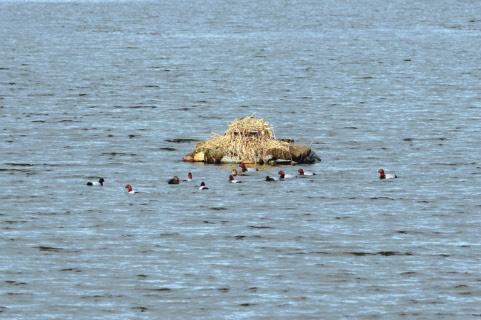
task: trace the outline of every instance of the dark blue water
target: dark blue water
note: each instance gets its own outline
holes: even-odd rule
[[[481,162],[479,158],[481,70],[478,49],[481,43],[481,4],[469,1],[410,2],[356,1],[208,1],[166,2],[36,2],[12,1],[0,3],[0,226],[0,319],[396,319],[467,319],[481,316],[481,245],[478,234],[481,226]],[[276,134],[311,146],[324,160],[307,168],[317,176],[270,184],[262,181],[265,175],[276,175],[278,168],[269,168],[246,178],[237,186],[226,182],[231,167],[197,165],[179,161],[197,142],[176,143],[174,139],[202,140],[225,130],[230,120],[253,113],[272,123]],[[191,170],[195,181],[174,186],[165,183],[173,175],[185,176]],[[379,166],[400,176],[395,181],[381,182],[376,178]],[[104,188],[88,188],[85,183],[100,176],[107,178]],[[133,196],[124,192],[126,182],[142,192]],[[211,188],[201,193],[195,186],[203,179]],[[283,167],[290,174],[299,167]]]

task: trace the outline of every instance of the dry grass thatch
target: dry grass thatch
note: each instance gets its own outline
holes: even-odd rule
[[[277,150],[289,154],[289,143],[275,139],[272,127],[264,120],[251,115],[247,117],[239,118],[234,120],[230,123],[226,132],[222,135],[214,135],[212,138],[197,145],[196,150],[203,150],[211,156],[215,158],[224,156],[237,157],[243,161],[258,162],[270,154],[273,150]]]

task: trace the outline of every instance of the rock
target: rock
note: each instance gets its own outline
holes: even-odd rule
[[[205,156],[205,160],[203,160],[207,163],[219,163],[223,157],[224,155],[220,149],[214,149],[216,148],[212,149],[204,149]]]
[[[277,159],[276,161],[275,159],[275,164],[278,165],[288,165],[292,163],[292,161],[287,159]]]
[[[255,159],[258,164],[280,165],[293,164],[314,163],[321,160],[311,149],[310,147],[304,145],[291,143],[288,150],[279,148],[275,148],[268,150],[267,155],[261,158]],[[214,164],[217,163],[239,163],[243,162],[247,164],[254,164],[253,161],[241,159],[240,157],[225,155],[220,148],[212,148],[208,149],[202,146],[202,144],[199,144],[194,151],[184,156],[183,161],[194,162],[202,162]]]
[[[274,133],[270,124],[264,120],[253,116],[248,116],[235,119],[231,122],[223,135],[216,135],[205,141],[199,141],[196,145],[194,150],[189,154],[184,157],[184,161],[196,161],[208,163],[237,163],[241,162],[255,164],[259,164],[294,163],[311,163],[320,160],[312,151],[310,147],[294,143],[294,139],[276,139]],[[166,140],[171,143],[181,143],[197,141],[196,139],[179,138]]]
[[[317,161],[322,161],[321,159],[315,152],[311,151],[311,153],[305,157],[304,162],[305,163],[315,163]]]
[[[295,162],[300,162],[305,158],[311,153],[311,148],[304,145],[296,144],[291,144],[289,147],[289,152],[291,155],[292,160],[297,161]]]
[[[220,161],[222,163],[240,163],[241,161],[242,160],[238,157],[224,156],[223,156]]]
[[[194,161],[199,162],[203,162],[205,159],[205,153],[203,152],[196,152],[193,157]]]
[[[285,159],[290,159],[291,157],[290,153],[286,150],[282,149],[280,149],[274,148],[276,149],[271,149],[267,151],[267,155],[268,154],[272,157],[267,161],[269,162],[270,160]]]
[[[260,164],[264,164],[269,163],[272,159],[273,161],[273,159],[272,155],[268,155],[261,158],[256,159],[256,161]]]
[[[193,162],[195,161],[193,156],[190,154],[186,154],[188,155],[184,156],[183,161],[189,162]]]

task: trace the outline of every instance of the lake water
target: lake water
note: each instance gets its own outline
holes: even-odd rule
[[[481,191],[480,128],[481,112],[481,3],[474,1],[214,1],[159,1],[154,2],[80,1],[48,2],[0,1],[0,231],[0,319],[465,319],[481,317]],[[206,139],[214,133],[222,133],[232,119],[254,113],[272,123],[277,136],[312,146],[323,162],[303,167],[318,174],[314,177],[274,183],[261,181],[267,175],[276,175],[278,168],[269,168],[245,178],[240,185],[226,183],[230,167],[184,163],[179,160],[195,146],[196,141],[176,143],[175,139]],[[196,181],[173,186],[165,182],[174,175],[184,176],[191,170]],[[380,166],[400,177],[383,183],[376,176]],[[84,183],[102,176],[107,180],[104,188],[89,188]],[[143,193],[128,196],[123,187],[128,182]],[[211,189],[201,192],[195,187],[203,179]],[[282,167],[291,174],[300,167]]]

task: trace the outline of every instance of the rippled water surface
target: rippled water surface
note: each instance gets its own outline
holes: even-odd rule
[[[374,319],[466,319],[481,317],[481,170],[480,149],[481,67],[481,4],[472,1],[272,1],[205,1],[107,2],[38,2],[10,1],[0,3],[0,251],[0,319]],[[318,173],[315,177],[272,183],[261,181],[265,175],[276,175],[278,168],[265,169],[234,185],[226,182],[230,167],[197,165],[178,161],[200,140],[224,131],[232,118],[256,113],[274,126],[277,137],[288,137],[313,147],[323,161],[305,168]],[[185,176],[191,170],[195,181],[174,186],[165,183],[173,175]],[[376,171],[380,166],[398,174],[398,180],[379,182]],[[89,188],[85,183],[100,176],[106,177],[105,187]],[[129,196],[122,187],[129,182],[142,193]],[[201,192],[195,186],[203,179],[211,189]],[[299,167],[283,167],[290,174]]]

